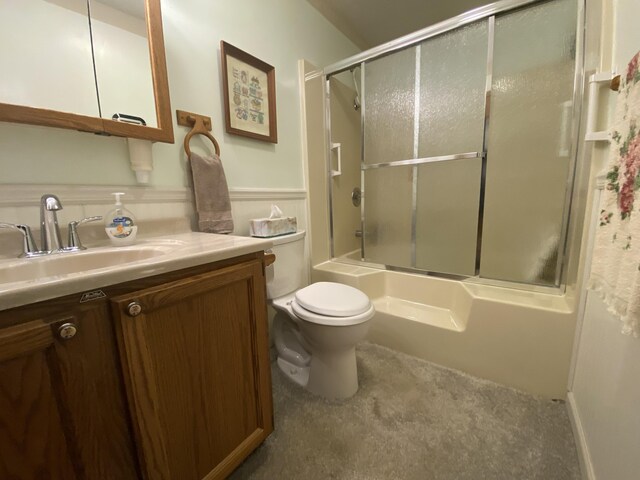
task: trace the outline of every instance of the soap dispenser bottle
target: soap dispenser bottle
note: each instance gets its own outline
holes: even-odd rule
[[[137,228],[134,215],[122,205],[120,198],[124,193],[118,192],[111,194],[115,196],[115,206],[105,216],[105,231],[110,240],[113,245],[118,246],[130,245],[134,243],[137,235]]]

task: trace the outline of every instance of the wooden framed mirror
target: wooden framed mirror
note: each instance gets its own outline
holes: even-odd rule
[[[0,68],[6,72],[12,72],[0,86],[0,121],[55,127],[109,135],[142,139],[158,142],[173,143],[174,139],[164,44],[160,0],[136,0],[139,4],[130,1],[110,0],[29,0],[25,2],[9,2],[5,8],[14,10],[0,13],[7,25],[0,25],[0,31],[7,30],[10,22],[22,33],[19,45],[0,56]],[[94,85],[83,85],[84,90],[92,90],[97,108],[69,108],[42,100],[48,97],[79,97],[77,85],[78,77],[85,83],[92,80]],[[148,97],[149,108],[142,108],[147,125],[112,120],[112,115],[116,113],[143,117],[136,111],[128,111],[122,102],[112,100],[120,94],[127,93],[133,98]],[[148,46],[149,59],[132,58],[132,39],[144,42],[145,34]],[[52,57],[53,49],[74,45],[75,52],[65,52],[61,60]],[[71,17],[75,30],[59,22],[61,11],[65,17]],[[132,83],[140,77],[145,77],[146,93]],[[84,61],[80,75],[68,62]],[[33,94],[29,93],[30,83],[38,84],[40,92]],[[116,83],[107,95],[107,81],[116,79]],[[100,54],[109,58],[110,63],[100,66]],[[142,65],[148,73],[139,74],[138,65]],[[117,40],[109,46],[108,33]],[[32,36],[24,28],[37,28]],[[144,55],[145,49],[143,44],[137,50]],[[20,71],[16,66],[26,66],[26,71]],[[6,97],[16,90],[16,98]],[[85,28],[88,35],[88,41],[83,38]],[[47,58],[33,58],[38,54]],[[89,100],[82,100],[85,107]],[[62,34],[65,38],[53,38]]]

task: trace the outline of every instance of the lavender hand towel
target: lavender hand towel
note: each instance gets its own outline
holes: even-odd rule
[[[233,232],[234,226],[231,211],[231,206],[226,178],[220,158],[216,154],[202,156],[191,152],[190,157],[190,163],[192,174],[196,207],[198,214],[198,225],[201,232],[222,234]]]

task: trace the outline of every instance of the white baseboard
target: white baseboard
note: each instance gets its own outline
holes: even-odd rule
[[[597,480],[595,474],[589,450],[585,433],[583,428],[573,392],[568,392],[567,397],[567,409],[573,432],[583,480]]]

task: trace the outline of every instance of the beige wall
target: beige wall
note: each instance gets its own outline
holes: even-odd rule
[[[333,201],[332,212],[334,235],[334,256],[341,256],[360,248],[359,240],[355,235],[355,231],[360,228],[360,208],[353,205],[351,201],[351,193],[354,187],[360,186],[360,113],[353,108],[355,89],[348,84],[351,80],[351,73],[347,72],[331,80],[331,143],[340,143],[342,171],[340,175],[332,177],[331,184]],[[330,258],[329,207],[329,196],[327,142],[323,96],[325,82],[321,72],[307,61],[301,66],[306,77],[302,94],[305,107],[304,114],[304,123],[306,127],[305,146],[307,160],[309,199],[311,224],[312,264],[317,264]],[[332,170],[337,168],[337,153],[334,149],[331,153]]]
[[[330,81],[331,143],[340,143],[341,155],[341,174],[332,178],[332,213],[334,233],[334,256],[338,257],[360,249],[360,239],[355,236],[355,231],[361,227],[361,208],[354,206],[351,200],[351,194],[354,187],[361,187],[360,169],[361,159],[361,121],[360,110],[356,111],[353,106],[356,93],[353,86],[351,73],[347,71],[332,77]],[[334,148],[331,156],[332,168],[337,168],[337,153]]]
[[[328,200],[327,165],[327,138],[325,134],[324,93],[325,83],[321,71],[309,62],[303,60],[300,64],[301,86],[301,101],[304,107],[303,112],[303,126],[305,130],[303,146],[304,155],[306,160],[306,169],[309,206],[311,261],[312,266],[330,259],[330,233]]]

